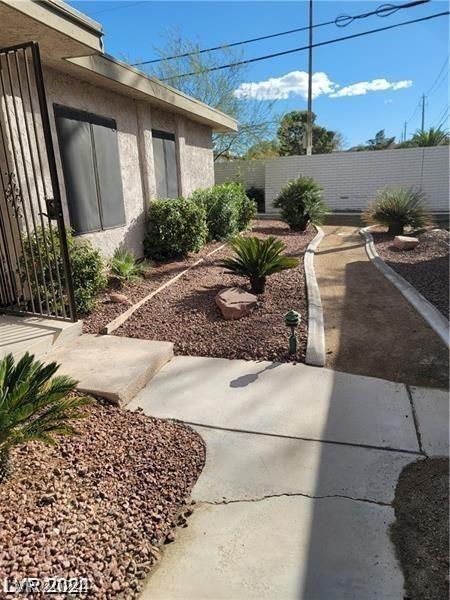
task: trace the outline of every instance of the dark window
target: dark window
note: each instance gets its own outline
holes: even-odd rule
[[[169,133],[157,130],[152,130],[153,143],[154,163],[156,186],[156,193],[158,198],[173,198],[178,197],[179,192],[178,185],[178,178],[175,135]]]
[[[125,225],[125,216],[116,124],[114,120],[101,117],[55,104],[56,123],[71,224],[75,234],[79,234],[107,229]]]

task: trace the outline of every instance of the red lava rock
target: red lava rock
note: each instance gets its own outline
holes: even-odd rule
[[[373,235],[377,251],[383,260],[409,282],[447,318],[449,318],[449,247],[450,239],[448,231],[441,229],[435,229],[430,231],[426,231],[417,235],[420,243],[416,248],[406,251],[396,248],[393,243],[393,238],[386,233],[374,231]]]
[[[169,525],[186,509],[185,502],[204,465],[205,453],[203,441],[194,431],[180,424],[148,417],[141,412],[124,411],[98,401],[86,409],[87,418],[76,424],[81,435],[70,438],[61,438],[59,446],[49,447],[30,442],[25,453],[18,447],[12,450],[13,473],[0,487],[0,582],[6,577],[89,577],[89,597],[94,599],[136,598],[141,588],[139,581],[146,576],[160,555],[157,546],[173,536]],[[45,598],[41,592],[32,597]]]
[[[175,353],[182,355],[222,357],[231,359],[264,360],[282,362],[303,361],[305,356],[307,333],[307,306],[303,262],[296,268],[272,275],[267,280],[265,295],[258,296],[258,304],[251,314],[238,320],[225,321],[215,302],[215,295],[225,287],[238,287],[245,289],[247,284],[244,278],[226,273],[226,269],[217,266],[217,261],[232,253],[229,247],[225,247],[200,264],[146,303],[116,331],[116,335],[173,342]],[[286,224],[277,220],[255,220],[251,234],[263,238],[272,235],[280,238],[286,245],[285,255],[302,258],[308,244],[317,232],[311,227],[305,233],[290,232]],[[288,355],[288,332],[284,322],[284,315],[291,307],[301,313],[302,319],[297,331],[299,351],[296,355]]]

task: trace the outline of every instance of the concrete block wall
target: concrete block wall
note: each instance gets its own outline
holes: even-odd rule
[[[264,162],[266,209],[267,213],[273,211],[272,203],[289,180],[302,176],[313,176],[323,188],[324,200],[332,211],[363,211],[372,202],[378,190],[386,187],[405,186],[420,186],[426,194],[429,209],[434,212],[449,212],[449,146],[426,148],[397,149],[382,151],[346,152],[319,155],[283,157],[268,160]],[[228,178],[232,180],[232,172],[240,172],[243,179],[248,168],[245,160],[216,165],[216,183],[222,182],[225,171]]]
[[[255,160],[251,161],[237,161],[217,162],[214,164],[215,184],[238,181],[244,183],[246,188],[254,187],[264,189],[265,187],[265,167],[266,161],[262,160]]]

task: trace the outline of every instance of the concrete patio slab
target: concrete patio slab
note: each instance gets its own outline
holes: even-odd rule
[[[217,430],[204,427],[194,427],[207,444],[206,463],[201,476],[193,489],[192,496],[196,501],[215,502],[260,499],[266,496],[289,494],[302,494],[310,496],[324,496],[337,495],[383,503],[390,503],[394,500],[396,482],[401,471],[407,464],[417,459],[416,455],[349,446]]]
[[[448,391],[416,387],[410,387],[412,399],[417,418],[422,447],[425,453],[431,456],[436,456],[449,455],[449,395]]]
[[[130,408],[142,407],[146,413],[154,416],[178,419],[189,423],[277,435],[389,448],[418,452],[419,448],[408,394],[404,385],[368,377],[352,375],[300,364],[296,365],[211,358],[185,357],[178,356],[145,387],[130,404]]]
[[[393,508],[338,498],[315,500],[303,497],[279,497],[260,501],[220,505],[202,505],[194,512],[187,529],[181,531],[175,544],[167,547],[164,558],[144,588],[140,600],[247,600],[251,599],[316,600],[398,600],[403,597],[403,579],[388,536],[388,528],[394,517]]]
[[[58,373],[69,375],[79,382],[77,388],[81,391],[103,397],[116,404],[125,405],[173,356],[173,344],[168,342],[150,341],[131,338],[110,336],[98,336],[85,334],[62,347],[49,353],[46,357],[46,362],[55,361],[61,364]]]

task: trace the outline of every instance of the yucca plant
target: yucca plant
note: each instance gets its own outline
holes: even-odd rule
[[[249,278],[252,292],[256,294],[263,294],[265,289],[266,278],[275,273],[292,268],[297,266],[299,262],[297,258],[293,258],[284,256],[282,254],[286,247],[284,243],[272,236],[263,240],[257,237],[251,236],[247,237],[237,236],[230,241],[230,246],[235,251],[235,256],[226,258],[218,262],[219,266],[225,267],[232,273]]]
[[[439,128],[430,127],[428,130],[418,130],[413,136],[411,140],[411,145],[418,147],[426,147],[444,145],[448,145],[450,140],[449,133]]]
[[[370,224],[376,224],[388,227],[388,232],[392,235],[403,235],[405,227],[420,228],[432,223],[430,215],[424,206],[425,195],[421,190],[414,188],[393,188],[381,190],[377,194],[375,202],[363,215],[364,220]]]
[[[113,257],[109,261],[109,268],[111,277],[113,278],[121,284],[126,283],[133,283],[141,279],[143,275],[144,268],[149,263],[137,263],[133,254],[133,253],[125,249],[117,248],[114,253]]]
[[[77,382],[66,376],[54,376],[59,367],[57,363],[53,362],[46,365],[34,359],[33,355],[26,353],[16,364],[11,353],[7,355],[0,361],[0,483],[10,471],[10,450],[13,446],[34,441],[38,441],[48,444],[56,443],[55,435],[70,435],[78,433],[70,421],[84,416],[80,408],[91,402],[89,398],[68,395],[75,389]]]

